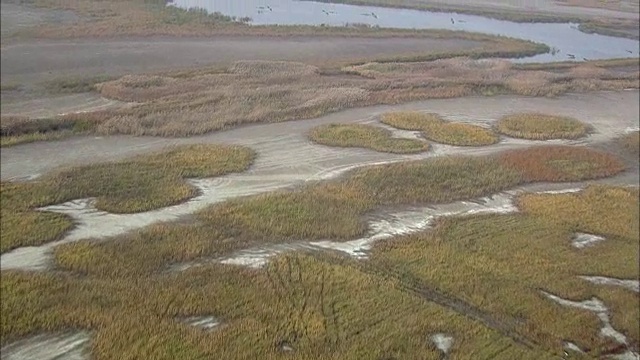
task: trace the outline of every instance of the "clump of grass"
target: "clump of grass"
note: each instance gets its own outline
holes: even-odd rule
[[[446,122],[443,118],[436,114],[431,113],[409,112],[394,112],[385,114],[380,118],[383,123],[400,129],[421,131],[427,139],[440,143],[459,146],[483,146],[497,143],[500,138],[490,131],[478,126],[467,124]]]
[[[8,92],[20,90],[21,86],[19,84],[13,83],[8,83],[4,84],[0,84],[0,92]]]
[[[94,112],[90,113],[85,113],[69,114],[53,118],[31,118],[15,116],[6,116],[0,117],[0,146],[11,146],[19,144],[38,141],[55,140],[70,136],[87,134],[95,130],[98,125],[109,117],[108,113],[104,112]]]
[[[640,154],[640,131],[633,131],[621,137],[617,140],[622,146],[623,148],[632,153],[636,154]]]
[[[71,226],[68,218],[48,213],[33,212],[35,208],[81,198],[96,197],[95,207],[114,213],[128,213],[145,211],[178,203],[196,195],[198,191],[183,181],[187,178],[198,178],[211,177],[247,170],[256,154],[248,148],[237,146],[203,145],[193,145],[173,149],[165,152],[141,156],[119,162],[83,166],[60,171],[46,175],[34,182],[17,184],[7,183],[2,186],[2,221],[3,234],[0,249],[3,252],[19,246],[40,244],[56,239]]]
[[[96,90],[95,86],[100,83],[110,81],[114,79],[114,76],[104,75],[97,75],[86,77],[74,76],[57,78],[46,81],[43,85],[46,91],[52,94],[63,94],[78,93],[91,92]]]
[[[407,139],[393,138],[391,132],[385,129],[369,125],[357,124],[329,124],[316,127],[310,131],[309,138],[313,141],[320,144],[331,146],[368,148],[377,151],[402,154],[423,152],[429,150],[429,144],[423,141],[412,139]]]
[[[582,147],[558,146],[549,146],[545,147],[535,147],[523,150],[510,151],[499,155],[499,160],[504,166],[521,172],[525,182],[548,181],[562,182],[567,181],[578,181],[605,177],[617,174],[625,169],[624,163],[614,155]]]
[[[580,194],[524,195],[518,203],[526,213],[514,215],[473,216],[464,218],[450,218],[438,222],[434,231],[393,239],[377,244],[372,254],[371,267],[384,274],[391,274],[420,288],[433,289],[456,299],[461,299],[512,326],[511,330],[537,343],[544,348],[555,348],[562,345],[561,339],[572,341],[595,357],[614,352],[619,345],[598,335],[601,323],[593,313],[561,306],[541,295],[540,289],[573,300],[586,300],[595,296],[602,300],[611,310],[614,326],[630,337],[630,343],[638,344],[638,319],[637,295],[627,290],[591,284],[579,278],[579,275],[598,275],[627,279],[637,279],[639,275],[638,263],[638,192],[631,189],[593,187]],[[608,235],[607,240],[593,247],[579,250],[571,246],[571,239],[574,231],[592,232]]]
[[[586,136],[591,130],[590,126],[574,118],[563,116],[550,115],[539,113],[517,113],[502,117],[496,124],[496,130],[501,133],[511,137],[535,140],[564,139],[577,139]]]
[[[71,219],[64,215],[46,212],[33,211],[39,204],[53,201],[56,195],[38,183],[17,183],[1,182],[0,187],[0,224],[2,228],[0,235],[0,252],[4,252],[20,246],[34,246],[58,239],[67,231],[73,227]]]

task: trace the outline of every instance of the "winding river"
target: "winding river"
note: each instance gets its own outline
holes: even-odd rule
[[[442,29],[474,32],[512,37],[546,44],[555,51],[548,53],[515,60],[519,62],[547,62],[573,60],[577,61],[635,57],[639,55],[639,42],[636,40],[584,33],[578,30],[577,24],[565,23],[519,23],[488,18],[480,16],[454,13],[421,11],[417,10],[336,4],[290,0],[247,0],[243,1],[225,0],[175,0],[169,5],[183,8],[200,8],[240,18],[247,17],[252,19],[250,23],[256,25],[307,25],[344,26],[348,24],[364,24],[386,28],[419,29]]]

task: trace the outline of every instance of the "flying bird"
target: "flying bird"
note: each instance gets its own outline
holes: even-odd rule
[[[567,54],[567,58],[568,57],[571,59],[575,59],[575,55],[571,54]]]
[[[329,14],[326,10],[322,9],[322,12],[326,14],[326,15],[330,15]]]
[[[631,54],[634,53],[630,50],[625,50],[629,53]]]
[[[452,24],[455,24],[455,22],[453,18],[450,19]]]
[[[272,8],[270,6],[266,6],[266,8],[270,11],[272,11]]]
[[[371,16],[372,16],[377,19],[378,18],[376,14],[372,12],[371,11]]]

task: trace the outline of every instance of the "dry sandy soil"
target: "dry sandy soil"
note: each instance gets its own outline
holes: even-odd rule
[[[325,65],[329,62],[393,56],[422,52],[445,52],[469,49],[481,44],[474,41],[407,38],[382,39],[362,38],[310,38],[306,37],[268,38],[242,37],[186,38],[173,39],[165,38],[133,38],[110,40],[42,41],[4,46],[1,53],[2,67],[1,74],[3,82],[22,84],[73,75],[92,76],[99,74],[120,75],[206,65],[225,66],[239,60],[280,60],[299,61],[315,65]]]

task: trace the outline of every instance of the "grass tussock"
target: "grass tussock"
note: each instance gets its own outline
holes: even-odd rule
[[[547,147],[535,147],[528,149],[505,152],[499,155],[500,162],[506,167],[519,170],[526,182],[549,181],[565,182],[570,181],[580,181],[588,179],[595,179],[614,175],[626,169],[624,163],[614,155],[586,148],[565,146],[549,146]]]
[[[423,152],[429,150],[429,143],[415,139],[409,139],[393,138],[391,132],[385,129],[369,125],[357,124],[345,125],[347,124],[330,124],[317,127],[311,130],[308,137],[313,141],[320,144],[331,146],[368,148],[376,151],[402,154]]]
[[[26,117],[10,116],[6,116],[0,117],[0,146],[9,146],[36,141],[55,140],[70,136],[87,134],[95,130],[98,124],[106,119],[106,113],[102,112],[95,112],[86,114],[70,114],[53,118],[35,119],[31,119]]]
[[[579,278],[578,275],[598,275],[626,279],[637,279],[639,275],[638,240],[638,190],[606,187],[591,187],[581,194],[525,195],[518,201],[525,214],[507,215],[473,216],[465,218],[451,218],[440,221],[433,232],[426,232],[378,243],[373,253],[371,267],[382,273],[391,274],[418,287],[434,289],[454,298],[461,299],[500,320],[509,328],[545,348],[561,350],[563,341],[571,341],[587,351],[589,356],[598,357],[619,351],[619,345],[599,335],[601,325],[596,315],[588,311],[569,308],[558,305],[541,294],[540,289],[571,300],[588,300],[594,296],[602,300],[611,310],[613,326],[627,335],[632,348],[638,345],[638,295],[628,290],[592,284]],[[572,235],[577,231],[607,235],[607,240],[591,248],[577,249],[571,245]]]
[[[496,123],[495,127],[498,132],[511,137],[535,140],[564,139],[576,139],[587,136],[591,130],[590,126],[576,119],[569,117],[543,114],[541,113],[515,113],[503,117]]]
[[[252,162],[255,155],[252,150],[239,146],[196,145],[176,148],[165,152],[136,157],[125,161],[83,166],[60,171],[46,175],[36,181],[24,183],[2,183],[2,240],[0,244],[0,251],[4,252],[19,246],[40,244],[56,239],[71,226],[69,219],[60,215],[34,211],[35,208],[64,202],[75,199],[96,197],[95,206],[99,209],[114,213],[128,213],[146,211],[175,204],[197,195],[197,190],[183,181],[188,178],[198,178],[213,177],[246,170]]]
[[[631,153],[636,154],[640,154],[640,131],[633,131],[621,137],[617,140],[622,146],[626,150]]]
[[[383,123],[400,129],[409,130],[421,131],[425,138],[440,143],[459,146],[481,146],[494,144],[499,141],[499,137],[492,132],[479,126],[467,124],[446,122],[443,118],[436,114],[415,112],[396,112],[384,114],[381,119]]]

